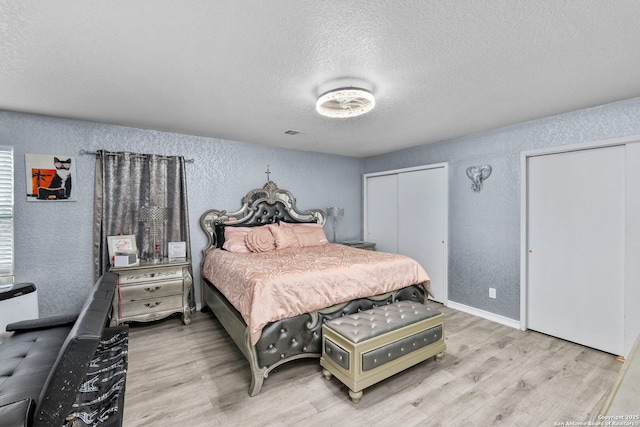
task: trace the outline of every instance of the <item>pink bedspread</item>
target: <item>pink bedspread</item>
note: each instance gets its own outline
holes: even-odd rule
[[[320,309],[359,298],[382,294],[414,284],[423,283],[429,291],[429,276],[415,260],[402,255],[358,249],[338,244],[327,244],[319,246],[287,249],[258,253],[235,253],[212,248],[207,252],[202,274],[221,291],[229,301],[241,314],[250,329],[252,345],[257,342],[264,326],[271,322]]]

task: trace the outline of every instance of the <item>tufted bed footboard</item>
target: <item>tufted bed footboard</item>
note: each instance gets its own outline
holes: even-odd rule
[[[405,300],[423,303],[425,299],[425,289],[420,285],[414,285],[386,294],[355,300],[323,309],[270,323],[263,329],[261,337],[255,345],[251,344],[247,326],[240,314],[207,279],[203,279],[203,307],[209,307],[249,362],[252,378],[249,390],[250,396],[256,396],[260,391],[264,380],[273,369],[287,362],[302,358],[320,358],[322,351],[322,325],[327,321],[374,307]]]

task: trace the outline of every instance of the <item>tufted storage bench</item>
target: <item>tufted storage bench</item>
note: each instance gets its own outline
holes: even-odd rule
[[[334,375],[349,388],[349,394],[354,404],[358,403],[363,395],[363,389],[433,356],[437,361],[441,359],[446,348],[444,340],[444,317],[440,312],[417,302],[409,301],[399,301],[394,303],[377,307],[330,321],[322,326],[322,355],[320,360],[324,377],[328,380]]]

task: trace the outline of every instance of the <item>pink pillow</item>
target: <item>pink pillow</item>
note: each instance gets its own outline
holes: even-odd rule
[[[242,252],[246,253],[250,252],[249,248],[245,245],[245,238],[251,229],[251,227],[225,227],[224,232],[224,236],[225,240],[222,248],[230,252]]]
[[[301,247],[317,246],[327,244],[328,240],[321,225],[312,223],[302,223],[298,224],[290,224],[299,242]]]
[[[280,224],[272,224],[268,226],[272,233],[275,240],[275,245],[278,250],[293,247],[300,247],[300,244],[294,231],[290,224],[283,222],[278,223]]]
[[[256,227],[253,227],[245,237],[245,243],[248,248],[251,252],[265,252],[270,251],[276,249],[276,242],[272,233],[269,227],[260,226]]]

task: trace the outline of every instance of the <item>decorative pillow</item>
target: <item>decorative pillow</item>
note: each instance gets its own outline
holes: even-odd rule
[[[245,244],[251,252],[267,252],[276,249],[276,242],[269,226],[260,226],[256,227],[253,226],[245,238]]]
[[[299,247],[301,246],[295,233],[291,225],[285,222],[279,222],[278,224],[270,225],[269,226],[274,237],[277,250],[293,247]]]
[[[290,224],[299,242],[301,247],[317,246],[327,244],[328,240],[321,225],[312,223],[301,223],[299,224]]]
[[[225,240],[222,248],[230,252],[242,252],[246,253],[250,252],[249,248],[245,245],[245,238],[252,228],[250,227],[232,227],[228,226],[224,228],[224,234]]]

